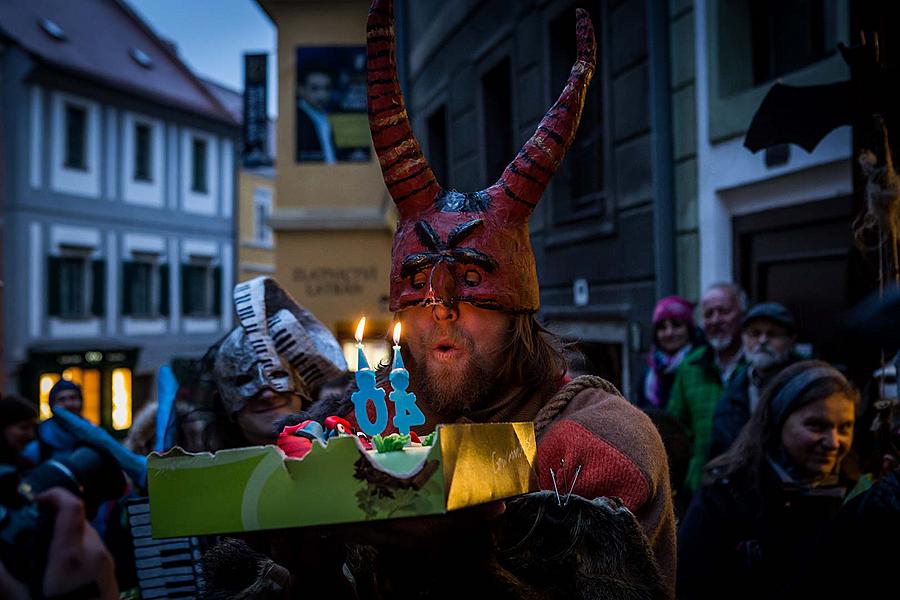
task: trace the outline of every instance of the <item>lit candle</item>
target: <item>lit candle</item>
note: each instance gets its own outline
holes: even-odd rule
[[[364,353],[364,349],[362,341],[364,334],[364,330],[366,322],[366,317],[362,317],[358,323],[355,334],[355,338],[357,342],[358,355],[357,366],[357,371],[370,368]]]
[[[425,416],[416,404],[416,394],[406,391],[409,383],[409,373],[404,367],[399,344],[401,325],[399,321],[395,326],[393,333],[393,361],[390,379],[392,390],[389,396],[395,407],[395,414],[393,423],[401,435],[409,435],[411,426],[425,424]]]
[[[358,323],[355,337],[358,343],[358,359],[356,375],[355,374],[358,390],[350,396],[355,408],[355,417],[360,429],[370,437],[383,433],[388,423],[388,413],[385,398],[385,391],[376,386],[376,375],[374,370],[370,368],[364,354],[362,342],[365,324],[365,316]],[[373,403],[375,410],[375,418],[374,423],[370,418],[367,408],[369,400]]]

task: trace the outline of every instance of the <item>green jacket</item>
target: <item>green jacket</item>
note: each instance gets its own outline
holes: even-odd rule
[[[715,354],[711,347],[705,345],[689,353],[678,369],[666,410],[673,415],[685,426],[692,441],[691,457],[685,483],[686,488],[693,492],[699,489],[703,474],[703,468],[708,459],[714,413],[725,384],[722,380],[720,371],[715,361]],[[742,356],[731,374],[729,380],[746,365]]]

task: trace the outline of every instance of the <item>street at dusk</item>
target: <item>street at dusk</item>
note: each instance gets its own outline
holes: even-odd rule
[[[885,597],[900,556],[900,183],[895,154],[900,132],[900,2],[869,0],[0,0],[0,599],[443,599],[840,599]]]

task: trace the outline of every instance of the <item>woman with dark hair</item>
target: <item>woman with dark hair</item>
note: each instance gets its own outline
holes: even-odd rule
[[[680,296],[668,296],[658,301],[652,314],[653,334],[653,343],[647,358],[647,366],[639,405],[641,409],[652,408],[664,409],[667,405],[678,367],[689,352],[693,349],[699,335],[695,325],[693,315],[694,305]]]
[[[704,485],[695,496],[679,530],[677,596],[681,600],[701,598],[777,598],[807,566],[807,562],[828,525],[839,510],[849,483],[839,468],[851,446],[859,393],[840,372],[822,361],[803,361],[786,368],[765,389],[758,408],[730,450],[706,465]]]
[[[21,454],[24,449],[35,437],[37,413],[34,407],[22,398],[15,396],[6,396],[0,400],[0,463],[12,465],[19,469],[27,469],[35,465]]]

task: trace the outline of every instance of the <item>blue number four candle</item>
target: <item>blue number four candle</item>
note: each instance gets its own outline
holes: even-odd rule
[[[401,325],[398,321],[394,327],[393,336],[393,361],[390,379],[392,390],[388,398],[395,403],[395,414],[393,423],[401,435],[408,435],[412,426],[425,424],[425,417],[417,405],[415,394],[406,391],[409,383],[409,374],[404,366],[400,350],[399,342],[401,330]]]

